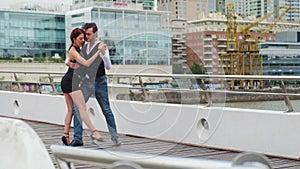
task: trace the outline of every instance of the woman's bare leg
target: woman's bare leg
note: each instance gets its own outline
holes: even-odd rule
[[[76,90],[78,91],[73,91],[70,95],[73,101],[77,107],[80,113],[80,116],[82,120],[87,126],[91,132],[93,137],[97,139],[102,137],[101,136],[98,132],[95,132],[95,128],[92,123],[89,117],[88,117],[86,105],[84,98],[84,97],[81,90]]]
[[[70,144],[69,132],[72,118],[73,114],[72,109],[72,104],[73,104],[71,96],[68,94],[64,94],[67,107],[67,113],[65,117],[64,130],[64,135],[66,138],[66,143],[69,144]]]

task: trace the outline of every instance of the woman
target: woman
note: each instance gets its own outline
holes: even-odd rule
[[[77,107],[80,113],[80,117],[90,130],[92,140],[104,141],[100,134],[96,130],[89,118],[87,112],[86,104],[81,90],[80,89],[80,85],[81,79],[79,74],[75,73],[73,69],[69,67],[68,70],[62,78],[61,83],[62,90],[64,94],[67,107],[67,113],[65,119],[64,134],[61,139],[62,139],[63,144],[68,145],[70,142],[69,135],[69,131],[72,118],[73,114],[72,113],[72,104],[74,103]],[[101,43],[98,47],[98,51],[90,59],[86,60],[80,56],[80,47],[82,47],[85,42],[85,33],[81,28],[76,28],[72,30],[70,36],[71,44],[68,52],[69,60],[74,63],[78,62],[79,63],[84,66],[90,66],[94,60],[99,57],[100,52],[105,55],[105,49]]]

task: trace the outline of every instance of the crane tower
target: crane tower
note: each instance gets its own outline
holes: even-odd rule
[[[234,5],[233,1],[229,1],[227,5],[227,11],[226,20],[227,18],[226,27],[227,25],[226,34],[227,38],[226,53],[220,55],[220,58],[222,66],[226,75],[239,75],[241,74],[241,70],[240,59],[242,58],[242,54],[237,50],[239,49],[238,42],[238,37],[236,20],[237,18],[235,14]],[[230,84],[231,88],[232,88],[234,84],[234,79],[230,80]]]

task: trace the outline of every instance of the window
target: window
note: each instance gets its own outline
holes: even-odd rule
[[[81,14],[75,14],[71,16],[72,18],[83,17],[84,15],[84,13],[79,13]]]

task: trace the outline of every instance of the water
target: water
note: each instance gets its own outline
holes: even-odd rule
[[[230,103],[226,103],[226,107],[241,108],[253,109],[266,110],[287,111],[287,106],[286,108],[285,104],[284,100],[280,101],[266,101],[248,102],[242,102]],[[296,112],[300,112],[300,100],[292,100],[291,103],[293,107],[295,113]]]

